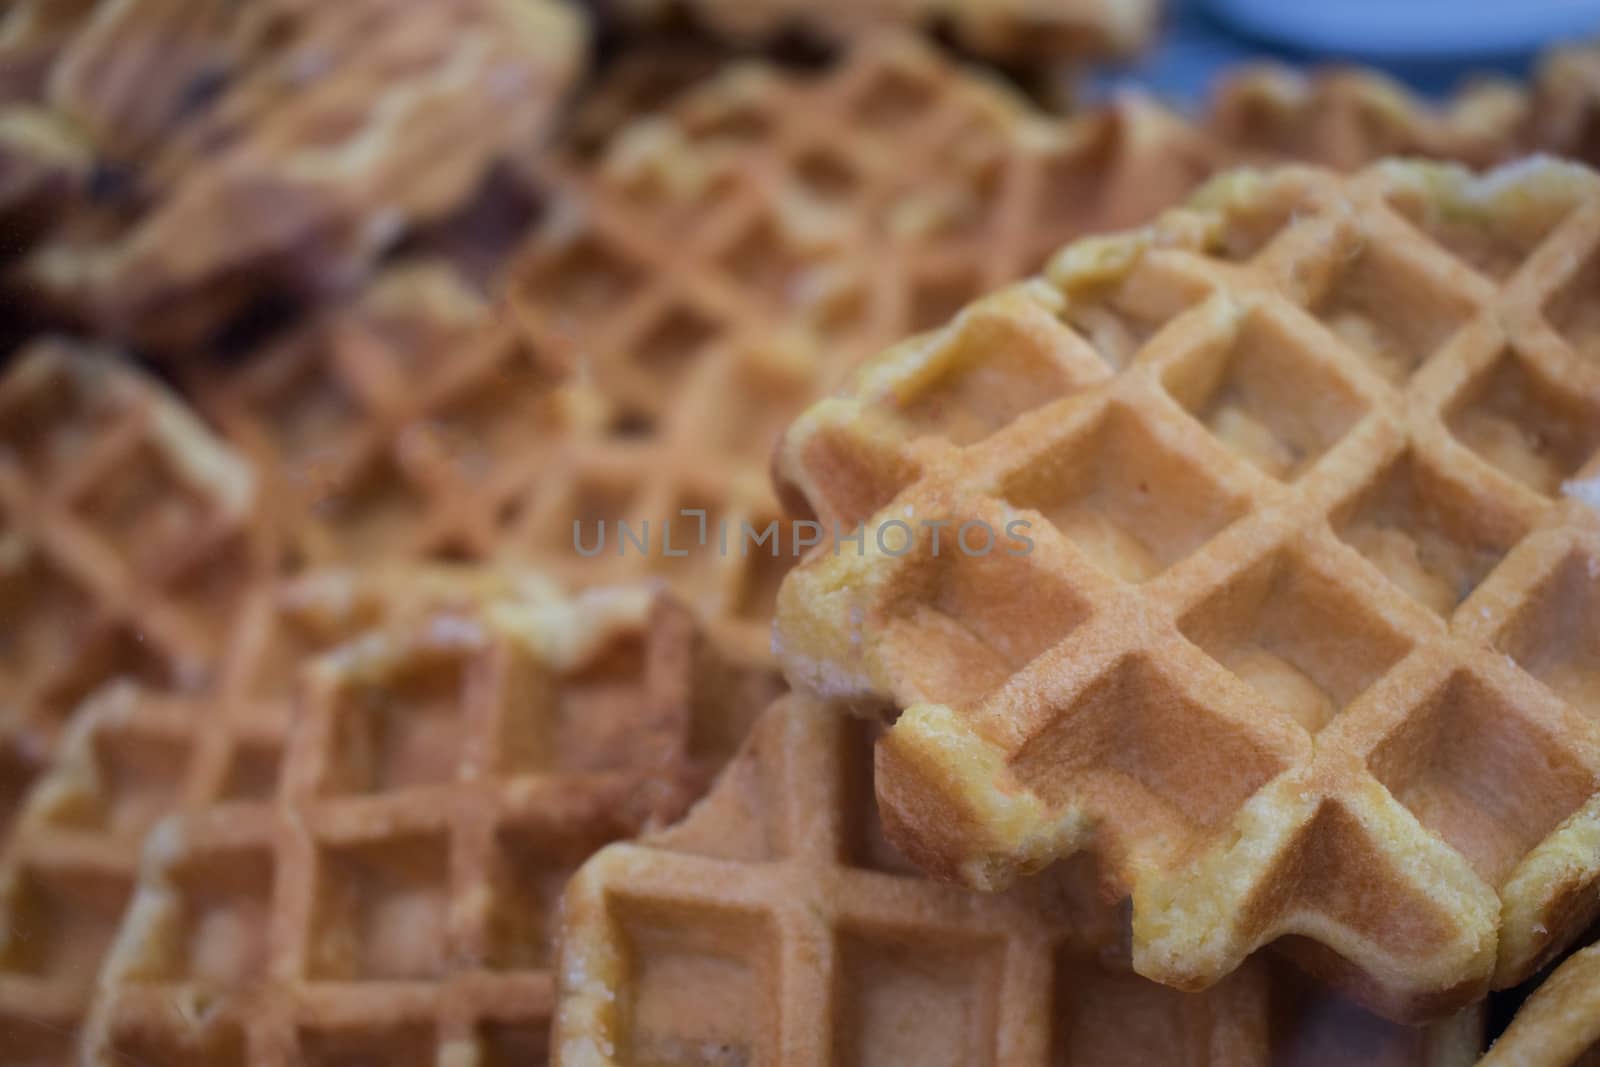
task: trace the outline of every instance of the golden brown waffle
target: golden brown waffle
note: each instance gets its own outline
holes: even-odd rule
[[[658,21],[668,14],[681,12],[736,41],[748,43],[795,32],[829,41],[845,40],[888,27],[947,30],[960,44],[993,59],[1024,62],[1132,54],[1147,44],[1155,30],[1161,6],[1158,0],[856,0],[610,0],[608,5],[632,21]]]
[[[566,892],[552,1062],[561,1067],[667,1063],[784,1065],[806,1063],[1076,1065],[1135,1063],[1326,1065],[1471,1064],[1481,1045],[1481,1016],[1475,1011],[1423,1031],[1382,1022],[1260,956],[1205,994],[1179,994],[1131,974],[1120,945],[1125,929],[1119,913],[1096,899],[1082,866],[1066,865],[1004,894],[984,895],[923,879],[884,840],[873,800],[872,725],[833,714],[798,695],[772,705],[710,796],[680,825],[638,843],[611,845],[577,873]]]
[[[1479,1067],[1593,1067],[1600,1062],[1600,943],[1573,955],[1539,986],[1480,1063]]]
[[[755,709],[774,694],[767,677],[730,669],[706,649],[689,614],[648,587],[598,589],[569,602],[532,587],[427,612],[374,629],[316,661],[304,674],[278,792],[249,797],[213,791],[211,806],[190,805],[150,835],[136,891],[103,969],[85,1038],[86,1062],[101,1064],[472,1064],[537,1061],[549,1028],[552,909],[568,872],[600,844],[677,817],[733,751]]]
[[[536,470],[597,418],[595,401],[556,386],[560,369],[540,363],[489,315],[487,305],[451,267],[432,260],[397,265],[380,276],[347,306],[331,311],[227,375],[196,383],[202,407],[262,472],[267,508],[296,562],[315,566],[382,559],[485,558],[495,550],[495,484],[522,470]]]
[[[1271,162],[1299,161],[1350,171],[1388,157],[1417,156],[1484,167],[1520,157],[1531,108],[1528,92],[1511,82],[1484,80],[1465,88],[1442,107],[1417,97],[1399,83],[1373,71],[1357,68],[1328,70],[1309,75],[1275,65],[1243,68],[1226,76],[1208,103],[1207,127],[1244,161]]]
[[[449,0],[420,6],[384,0],[312,5],[286,0],[239,16],[238,36],[273,42],[140,171],[141,194],[153,202],[131,225],[93,213],[34,251],[19,269],[20,283],[64,314],[88,318],[98,327],[165,350],[200,343],[262,295],[313,296],[360,281],[375,257],[411,226],[446,216],[476,190],[490,167],[533,139],[548,121],[581,60],[582,36],[576,13],[553,0]],[[116,34],[65,73],[81,91],[60,104],[98,129],[127,133],[121,75],[125,65],[137,70],[148,45],[135,27]],[[199,8],[147,0],[140,6],[191,12]]]
[[[108,351],[43,340],[19,354],[0,380],[0,606],[7,621],[0,647],[0,734],[23,731],[33,747],[48,745],[78,701],[111,676],[127,674],[188,690],[204,683],[219,650],[220,632],[237,604],[239,589],[261,573],[260,547],[252,529],[256,505],[254,476],[246,464],[212,436],[175,397]]]
[[[1300,958],[1392,1017],[1430,1016],[1527,977],[1578,933],[1600,906],[1600,692],[1593,654],[1600,616],[1600,518],[1591,509],[1600,468],[1600,368],[1581,299],[1600,253],[1600,181],[1577,166],[1535,160],[1480,177],[1444,165],[1384,163],[1350,180],[1312,169],[1235,173],[1150,230],[1071,246],[1042,278],[972,305],[946,329],[892,349],[791,429],[778,462],[779,478],[827,522],[868,522],[865,543],[816,553],[787,579],[779,598],[780,657],[791,680],[836,699],[890,703],[903,710],[878,749],[878,789],[891,837],[927,871],[990,890],[1062,856],[1088,849],[1134,902],[1134,962],[1141,974],[1186,989],[1214,982],[1257,947],[1284,937]],[[941,552],[924,522],[949,521]]]
[[[86,1013],[99,961],[115,933],[137,873],[140,851],[149,830],[164,814],[222,803],[264,802],[276,795],[292,715],[291,688],[300,665],[370,629],[435,612],[474,610],[481,603],[525,597],[553,600],[546,584],[520,576],[374,570],[358,574],[332,571],[256,589],[238,612],[214,683],[201,692],[186,692],[125,678],[111,683],[75,710],[62,750],[48,764],[26,751],[9,751],[0,760],[8,813],[0,816],[0,1033],[26,1064],[65,1062]]]
[[[746,64],[685,95],[664,114],[629,126],[594,165],[571,160],[545,168],[554,206],[509,272],[507,309],[526,345],[591,384],[612,406],[611,433],[568,450],[559,463],[537,463],[506,505],[502,551],[583,581],[662,574],[746,656],[764,656],[777,582],[794,558],[788,533],[745,556],[740,549],[741,522],[759,531],[782,514],[768,486],[767,461],[781,428],[851,363],[908,333],[933,325],[975,294],[1028,273],[1061,241],[1095,228],[1141,221],[1182,194],[1210,170],[1208,142],[1176,118],[1135,97],[1070,123],[1047,118],[992,81],[951,63],[909,38],[883,38],[857,48],[837,69],[812,77]],[[648,521],[658,548],[617,555],[619,519],[636,532]],[[592,548],[602,519],[610,525],[606,553],[587,561],[574,550],[574,519]],[[659,547],[661,525],[674,520],[676,546],[696,541],[688,559],[668,559]],[[678,517],[684,507],[707,512],[707,546],[698,544],[698,520]],[[719,549],[725,521],[731,549]]]

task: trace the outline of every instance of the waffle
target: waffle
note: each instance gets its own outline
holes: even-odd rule
[[[750,44],[797,32],[826,41],[848,40],[890,26],[946,30],[963,46],[990,58],[1018,63],[1133,54],[1150,41],[1160,14],[1159,0],[867,0],[863,2],[780,0],[611,0],[609,6],[630,21],[659,21],[669,15],[682,13],[737,42]]]
[[[130,223],[116,213],[91,213],[32,252],[18,269],[18,285],[64,314],[163,352],[200,345],[262,298],[314,297],[353,285],[406,229],[452,212],[479,187],[488,169],[541,132],[579,65],[583,43],[576,14],[551,0],[455,0],[418,7],[385,0],[312,5],[287,0],[241,17],[240,37],[278,43],[229,82],[224,93],[140,168],[141,196],[153,202]],[[91,55],[101,61],[79,76],[85,111],[103,127],[124,131],[118,64],[136,60],[141,38],[126,34]],[[307,79],[307,70],[333,72]],[[195,5],[166,5],[190,13]]]
[[[597,419],[598,401],[557,387],[561,368],[541,364],[503,328],[461,274],[443,261],[424,259],[390,267],[346,306],[331,310],[244,363],[238,371],[220,375],[198,372],[195,387],[201,406],[262,473],[264,494],[293,566],[325,566],[372,560],[483,559],[495,546],[493,483],[521,464],[536,469]]]
[[[1600,943],[1575,954],[1542,983],[1520,1010],[1509,1027],[1480,1062],[1480,1067],[1591,1067],[1600,1062]]]
[[[976,293],[1027,274],[1062,241],[1096,227],[1139,222],[1180,196],[1209,171],[1208,143],[1175,117],[1134,96],[1071,123],[1047,118],[1007,91],[908,38],[883,38],[857,48],[838,68],[810,77],[747,64],[684,94],[664,114],[630,125],[594,163],[568,158],[540,168],[553,205],[507,273],[506,314],[527,346],[600,392],[611,407],[609,433],[567,451],[562,462],[537,464],[504,504],[503,552],[587,582],[661,574],[748,657],[766,656],[776,585],[795,555],[788,533],[746,555],[740,551],[741,522],[759,532],[783,514],[768,485],[767,461],[781,428],[849,365],[905,334],[935,324]],[[658,547],[617,556],[618,519],[636,532],[648,522]],[[592,548],[602,519],[612,525],[607,551],[588,561],[574,551],[574,519]],[[661,524],[675,520],[675,546],[696,543],[688,559],[668,559],[659,547]],[[696,517],[677,518],[683,508],[706,511],[705,542]],[[719,523],[727,523],[729,550],[720,552]],[[628,84],[651,81],[635,69]]]
[[[1211,96],[1206,123],[1210,132],[1245,162],[1277,163],[1292,160],[1351,171],[1388,157],[1417,156],[1483,167],[1520,157],[1527,124],[1535,114],[1526,91],[1512,82],[1484,80],[1465,88],[1440,107],[1412,95],[1403,85],[1375,72],[1358,68],[1325,70],[1308,76],[1288,68],[1267,65],[1245,68],[1227,75]]]
[[[836,716],[798,695],[771,706],[711,795],[681,825],[638,843],[611,845],[577,873],[566,892],[552,1063],[562,1067],[662,1063],[1103,1064],[1137,1062],[1246,1065],[1471,1063],[1481,1044],[1481,1019],[1476,1010],[1423,1031],[1382,1022],[1261,956],[1204,994],[1180,994],[1140,978],[1126,969],[1123,917],[1096,897],[1086,868],[1070,863],[1004,894],[986,896],[921,878],[884,840],[872,798],[872,724]]]
[[[464,612],[481,604],[514,597],[554,600],[546,585],[524,577],[376,570],[362,573],[323,572],[291,582],[262,584],[248,596],[227,631],[232,635],[213,682],[201,691],[187,691],[126,677],[110,682],[76,708],[58,752],[48,761],[15,745],[0,758],[7,798],[0,817],[0,1031],[26,1064],[66,1062],[90,1003],[97,964],[114,936],[136,877],[141,848],[151,827],[164,815],[222,804],[264,802],[276,795],[292,718],[291,689],[297,666],[374,628],[445,610]]]
[[[779,656],[791,681],[843,702],[889,703],[902,711],[878,749],[878,792],[891,838],[926,871],[988,890],[1079,850],[1099,856],[1113,886],[1133,896],[1133,961],[1141,974],[1180,988],[1204,987],[1272,940],[1391,1018],[1430,1017],[1533,974],[1594,917],[1600,858],[1600,703],[1593,669],[1600,525],[1594,510],[1600,441],[1600,366],[1582,301],[1600,245],[1600,186],[1582,167],[1538,159],[1480,177],[1446,165],[1387,163],[1349,179],[1309,168],[1234,173],[1149,230],[1071,246],[1042,278],[974,303],[945,329],[893,348],[794,425],[776,463],[787,494],[845,532],[866,516],[866,537],[813,553],[779,592]]]
[[[110,676],[128,674],[186,690],[203,685],[218,653],[219,629],[237,605],[237,589],[260,573],[262,547],[254,534],[255,482],[249,467],[210,434],[176,398],[109,352],[45,339],[19,354],[0,380],[0,604],[8,621],[0,652],[0,734],[26,734],[17,744],[34,751],[47,751],[76,702]]]
[[[677,817],[737,745],[752,709],[773,696],[768,679],[729,667],[706,649],[688,612],[645,586],[596,590],[570,601],[521,585],[502,592],[493,585],[464,602],[382,622],[306,667],[277,787],[243,795],[216,791],[158,825],[148,839],[136,887],[99,977],[83,1039],[87,1064],[477,1064],[541,1060],[552,995],[549,961],[552,907],[568,872],[599,845]]]

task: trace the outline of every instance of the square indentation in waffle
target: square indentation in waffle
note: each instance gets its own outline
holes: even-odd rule
[[[1348,587],[1324,565],[1314,564],[1293,548],[1285,548],[1251,565],[1191,610],[1179,622],[1183,633],[1236,675],[1248,682],[1273,706],[1313,733],[1320,731],[1410,651],[1410,640],[1373,612],[1361,593]]]
[[[424,434],[433,453],[423,462],[433,461],[449,467],[454,478],[461,484],[481,485],[500,472],[502,466],[522,449],[544,447],[567,430],[550,408],[546,376],[527,362],[506,361],[481,378],[443,396],[417,436]],[[420,442],[402,441],[402,449]]]
[[[1407,449],[1379,472],[1372,484],[1334,516],[1337,533],[1415,600],[1448,618],[1495,568],[1526,531],[1516,517],[1474,495],[1440,465],[1416,449]]]
[[[402,670],[371,679],[359,678],[339,688],[334,706],[329,770],[323,788],[329,794],[386,793],[408,788],[450,783],[463,761],[462,744],[467,725],[462,720],[466,709],[467,655],[446,649],[431,650],[424,656],[405,664]]]
[[[891,595],[884,635],[897,671],[903,673],[912,689],[958,704],[979,698],[1064,638],[1089,618],[1090,604],[1062,576],[1000,546],[985,556],[966,555],[956,542],[956,528],[943,529],[943,543],[936,555],[931,544],[932,531],[925,531],[912,551],[924,556],[923,565],[901,572],[900,587]]]
[[[339,1025],[302,1026],[297,1037],[300,1060],[306,1067],[434,1067],[437,1042],[436,1027],[428,1022],[373,1020],[368,1022]]]
[[[1280,311],[1260,309],[1247,312],[1234,328],[1174,361],[1165,371],[1164,382],[1170,393],[1229,449],[1267,474],[1286,481],[1296,479],[1341,440],[1366,410],[1363,401],[1326,353],[1308,350],[1309,331],[1289,326]]]
[[[1491,885],[1500,885],[1533,847],[1541,842],[1592,795],[1600,781],[1575,752],[1569,751],[1560,730],[1529,717],[1481,677],[1461,669],[1428,694],[1373,751],[1368,761],[1375,775],[1419,820],[1449,841]]]
[[[928,932],[845,927],[836,933],[836,984],[833,992],[838,1012],[834,1062],[851,1067],[893,1063],[914,1063],[940,1067],[957,1067],[990,1062],[999,1006],[996,1002],[1002,960],[1001,945],[966,937],[929,937]]]
[[[546,250],[542,256],[526,258],[511,275],[511,283],[521,290],[527,290],[527,302],[555,309],[555,322],[581,328],[596,315],[610,315],[626,304],[641,287],[645,276],[644,271],[604,238],[603,232],[585,234],[556,249]]]
[[[1059,715],[1021,748],[1010,764],[1018,779],[1050,802],[1059,804],[1068,792],[1117,798],[1119,825],[1164,838],[1188,839],[1220,827],[1255,790],[1287,766],[1282,757],[1266,748],[1239,723],[1228,720],[1144,656],[1126,656],[1069,698]],[[1206,736],[1204,746],[1177,745],[1172,738]]]
[[[959,342],[938,353],[938,360],[897,399],[898,415],[915,436],[933,435],[962,447],[984,439],[1021,416],[1069,392],[1076,384],[1067,370],[1049,352],[1025,336],[1013,336],[1007,323],[999,322],[993,325],[972,323],[960,335]]]
[[[1311,307],[1312,313],[1377,372],[1393,383],[1403,383],[1464,325],[1476,310],[1470,298],[1445,286],[1418,258],[1378,244],[1364,244],[1351,255],[1341,257],[1336,274]]]
[[[619,1062],[656,1067],[695,1062],[727,1067],[766,1061],[775,1055],[772,979],[777,939],[766,916],[719,906],[682,905],[622,898],[612,901],[613,916],[622,927],[629,978],[627,985],[628,1047],[617,1050]]]
[[[272,799],[277,794],[283,763],[283,745],[276,741],[245,738],[236,741],[227,755],[218,800],[224,802],[238,801],[259,802]]]
[[[427,512],[427,501],[407,473],[389,455],[374,455],[359,467],[345,483],[316,486],[312,506],[316,520],[323,525],[351,559],[374,559],[395,555],[397,546],[408,546],[413,542],[422,518]]]
[[[211,529],[216,520],[211,504],[173,470],[169,454],[144,441],[122,463],[82,491],[77,506],[83,519],[100,537],[124,551],[131,566],[140,573],[170,570],[186,546],[193,545],[196,531]]]
[[[89,747],[98,788],[81,810],[60,812],[61,823],[137,840],[156,820],[177,806],[191,757],[191,740],[183,736],[131,727],[96,730]]]
[[[1071,294],[1061,319],[1090,344],[1111,371],[1117,372],[1126,368],[1157,332],[1181,312],[1204,297],[1204,290],[1201,286],[1183,285],[1184,278],[1162,278],[1159,285],[1141,285],[1132,280],[1108,283]]]
[[[1491,280],[1502,281],[1515,274],[1541,244],[1549,237],[1578,203],[1578,197],[1535,197],[1518,206],[1519,210],[1509,210],[1502,204],[1486,210],[1483,204],[1465,205],[1434,195],[1437,191],[1424,185],[1406,183],[1390,187],[1385,196],[1386,203],[1456,259]]]
[[[450,958],[447,905],[449,885],[449,839],[445,831],[407,830],[377,839],[345,841],[322,840],[317,845],[314,917],[306,948],[308,975],[314,980],[349,981],[421,980],[442,977]]]
[[[641,330],[632,346],[634,365],[660,387],[671,389],[682,382],[686,367],[697,361],[722,332],[714,315],[688,302],[677,302],[665,309]]]
[[[795,233],[795,224],[765,212],[736,235],[721,258],[721,266],[731,276],[746,284],[774,309],[789,309],[808,302],[809,290],[817,290],[826,280],[825,272],[837,266],[837,251],[832,247],[835,243],[804,232]]]
[[[842,152],[828,145],[810,145],[800,151],[793,161],[794,180],[808,198],[824,206],[846,205],[853,201],[866,182],[859,165]]]
[[[13,883],[5,887],[6,899],[0,902],[0,976],[13,975],[42,981],[67,989],[87,990],[93,986],[99,965],[115,934],[130,890],[124,879],[118,876],[24,862],[13,875]]]
[[[325,481],[353,444],[350,427],[359,426],[365,415],[365,405],[338,374],[330,374],[325,363],[326,355],[313,345],[307,344],[278,358],[267,358],[254,382],[253,405],[268,423],[284,474],[313,493],[318,482]]]
[[[1538,576],[1531,588],[1522,593],[1518,609],[1495,636],[1495,644],[1574,707],[1593,720],[1600,721],[1600,554],[1575,547],[1552,569]]]
[[[858,89],[854,97],[847,105],[847,110],[866,128],[897,132],[932,113],[939,104],[941,96],[940,86],[928,77],[927,72],[897,65],[878,71]]]
[[[1245,502],[1218,485],[1203,464],[1165,444],[1134,409],[1115,403],[1083,430],[1035,456],[1001,486],[1007,502],[1015,507],[1036,510],[1107,573],[1129,582],[1146,582],[1193,553],[1244,512]]]
[[[190,857],[172,871],[171,885],[176,903],[171,926],[147,958],[155,965],[139,976],[146,981],[188,983],[215,989],[239,989],[268,978],[270,908],[275,884],[276,860],[270,848],[243,844],[222,847]]]
[[[1545,497],[1558,496],[1565,481],[1580,470],[1600,447],[1600,403],[1549,381],[1515,349],[1503,353],[1489,372],[1481,376],[1456,399],[1448,422],[1457,439],[1505,474]]]

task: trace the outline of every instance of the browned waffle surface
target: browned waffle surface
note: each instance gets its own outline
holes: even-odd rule
[[[260,573],[260,547],[252,530],[257,502],[254,474],[244,461],[212,436],[175,396],[110,352],[47,339],[19,354],[0,379],[0,600],[7,620],[0,644],[0,732],[20,730],[47,744],[77,702],[110,676],[129,675],[184,689],[205,683],[241,589]]]
[[[1228,74],[1209,100],[1207,126],[1219,140],[1248,160],[1274,163],[1295,160],[1349,171],[1388,157],[1417,156],[1484,167],[1521,156],[1535,108],[1527,90],[1511,82],[1485,81],[1467,87],[1441,106],[1417,97],[1400,84],[1376,72],[1355,68],[1326,70],[1307,75],[1291,69],[1267,66],[1245,68]]]
[[[1572,956],[1541,984],[1519,1011],[1511,1025],[1480,1062],[1480,1067],[1593,1067],[1600,1062],[1600,945],[1594,945]]]
[[[376,560],[483,559],[492,554],[498,538],[496,511],[507,480],[548,466],[556,452],[576,445],[597,420],[598,402],[580,391],[558,388],[562,374],[498,326],[487,305],[453,266],[427,259],[391,266],[349,303],[326,313],[227,373],[211,373],[196,384],[202,407],[261,471],[270,520],[279,527],[292,566],[338,564]]]
[[[1260,956],[1205,994],[1181,994],[1131,974],[1122,955],[1123,918],[1094,895],[1091,870],[1071,863],[1002,894],[986,895],[924,879],[884,841],[873,801],[872,725],[842,718],[806,698],[792,696],[771,706],[713,792],[681,825],[642,841],[609,847],[573,877],[564,906],[553,1061],[562,1067],[620,1064],[1134,1064],[1465,1064],[1474,1060],[1481,1040],[1476,1012],[1422,1031],[1382,1022]]]
[[[1144,219],[1191,187],[1210,169],[1206,139],[1150,103],[1134,97],[1070,123],[1048,118],[990,80],[905,36],[864,42],[837,67],[811,76],[745,63],[684,94],[664,114],[629,125],[594,162],[568,159],[543,168],[555,194],[550,213],[508,272],[506,311],[526,346],[593,387],[610,406],[608,433],[550,463],[535,465],[504,505],[502,551],[586,580],[661,575],[751,656],[764,655],[777,582],[794,558],[790,536],[741,552],[742,523],[758,532],[783,515],[768,486],[767,460],[782,427],[854,361],[907,334],[936,324],[973,295],[1028,273],[1061,241],[1092,229]],[[619,552],[619,519],[636,534],[648,523],[653,549]],[[587,547],[598,543],[601,521],[610,531],[605,551],[587,560],[574,550],[574,520]],[[665,522],[674,522],[677,549],[693,538],[690,557],[670,558],[660,547]]]
[[[1600,518],[1588,507],[1600,469],[1600,373],[1579,298],[1600,248],[1600,186],[1584,168],[1539,159],[1479,177],[1444,165],[1384,163],[1351,180],[1309,169],[1235,173],[1148,231],[1074,245],[1040,279],[974,304],[944,330],[892,349],[791,429],[777,463],[781,481],[830,525],[866,522],[866,538],[812,554],[779,593],[780,658],[793,681],[837,699],[891,703],[903,711],[879,748],[879,795],[894,840],[929,871],[987,889],[1082,849],[1097,854],[1134,900],[1134,963],[1142,974],[1190,989],[1217,979],[1258,946],[1286,937],[1302,959],[1394,1017],[1428,1016],[1529,976],[1593,918],[1600,861],[1600,705],[1594,651],[1600,607]]]
[[[141,849],[150,829],[163,815],[221,804],[265,802],[277,795],[292,715],[292,687],[300,665],[372,628],[442,612],[467,613],[492,600],[551,596],[547,583],[522,576],[374,569],[360,573],[329,571],[253,590],[227,628],[228,642],[211,683],[195,692],[128,677],[112,682],[74,709],[66,738],[49,761],[20,744],[7,747],[0,763],[6,788],[0,839],[0,1030],[21,1042],[23,1064],[67,1062],[89,1005],[98,964],[112,941],[135,881]],[[62,1059],[53,1059],[43,1050],[60,1046]]]
[[[141,163],[124,204],[80,213],[29,255],[18,270],[21,285],[63,314],[163,349],[200,343],[259,297],[310,296],[354,284],[407,228],[445,216],[476,191],[489,168],[537,137],[582,62],[582,35],[577,14],[552,0],[453,0],[420,6],[381,0],[317,6],[283,0],[234,13],[225,5],[143,1],[102,5],[51,72],[49,105],[88,133],[99,158],[136,154]],[[194,111],[171,131],[172,117],[122,113],[170,97],[168,110],[185,103]],[[135,144],[144,125],[155,128],[151,149]],[[124,91],[129,83],[152,84],[151,95]],[[207,33],[208,20],[228,23],[216,33]]]
[[[567,601],[538,583],[472,585],[437,585],[444,598],[408,617],[367,620],[374,626],[302,671],[297,718],[282,750],[280,786],[251,795],[216,793],[154,830],[124,920],[99,926],[109,947],[83,1032],[87,1062],[182,1064],[491,1064],[542,1060],[552,999],[549,969],[555,905],[567,873],[599,845],[673,819],[703,790],[773,691],[766,679],[729,667],[706,648],[689,613],[647,587],[610,588]],[[51,973],[92,951],[63,937]],[[55,908],[85,926],[92,916],[72,899]],[[8,1005],[25,1033],[29,1002],[19,997]],[[325,599],[340,620],[366,615]]]
[[[1155,30],[1161,8],[1159,0],[871,0],[853,3],[834,0],[614,0],[608,5],[634,20],[658,19],[670,12],[686,12],[695,20],[738,41],[756,41],[795,31],[835,43],[889,27],[948,30],[962,45],[994,59],[1023,62],[1131,54],[1147,43]]]

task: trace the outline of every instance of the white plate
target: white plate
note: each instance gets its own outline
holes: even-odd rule
[[[1530,52],[1552,44],[1600,34],[1600,0],[1208,0],[1212,10],[1243,30],[1273,41],[1316,53],[1437,59]]]

